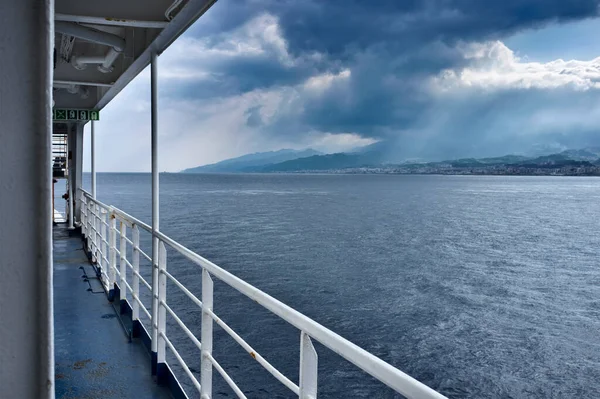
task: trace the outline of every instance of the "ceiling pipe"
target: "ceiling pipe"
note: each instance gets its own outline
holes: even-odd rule
[[[76,84],[61,83],[53,82],[53,88],[60,89],[64,89],[71,94],[78,94],[81,98],[85,99],[89,97],[89,90],[86,88]]]
[[[101,44],[112,47],[119,52],[123,51],[125,47],[125,40],[119,36],[106,32],[86,27],[75,23],[63,22],[55,22],[55,31],[88,41]]]
[[[55,21],[68,22],[82,23],[98,25],[102,25],[119,26],[139,28],[162,29],[168,25],[168,22],[164,21],[150,21],[132,20],[104,17],[96,17],[55,13]]]
[[[81,70],[86,68],[88,64],[98,64],[98,70],[103,73],[110,73],[113,69],[112,65],[118,56],[125,48],[125,40],[119,36],[90,28],[74,23],[60,21],[55,23],[55,28],[56,32],[73,36],[77,38],[95,43],[106,45],[112,47],[108,51],[105,56],[72,56],[71,61],[72,65],[77,69]]]
[[[165,16],[167,19],[167,20],[171,21],[173,17],[171,15],[176,8],[181,4],[183,0],[174,0],[174,2],[169,6],[165,12]]]
[[[100,72],[104,73],[108,73],[113,71],[112,65],[120,53],[113,48],[108,50],[105,56],[76,56],[72,57],[71,61],[73,66],[77,69],[82,70],[86,68],[87,64],[99,64],[97,68]]]
[[[79,85],[86,86],[107,87],[111,87],[114,85],[111,83],[96,82],[82,81],[60,80],[54,80],[53,82],[53,86],[55,87],[59,87],[59,85]]]

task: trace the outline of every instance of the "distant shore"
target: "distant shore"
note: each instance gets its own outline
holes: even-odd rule
[[[415,167],[413,165],[410,167],[394,166],[386,167],[366,167],[325,170],[313,170],[287,171],[282,173],[307,174],[386,174],[409,175],[473,175],[496,176],[600,176],[600,166],[570,167],[541,167],[533,168],[510,166],[468,167]]]

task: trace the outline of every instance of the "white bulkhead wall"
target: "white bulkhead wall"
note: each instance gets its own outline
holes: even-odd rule
[[[53,0],[22,0],[18,1],[0,1],[0,321],[0,396],[4,398],[54,398],[53,316],[52,307],[52,254],[51,147],[52,69],[54,6]]]

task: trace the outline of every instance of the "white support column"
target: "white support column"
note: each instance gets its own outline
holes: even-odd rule
[[[71,160],[68,160],[69,164],[68,169],[69,169],[68,184],[68,212],[69,210],[68,219],[68,229],[73,231],[74,227],[74,203],[73,196],[74,194],[73,189],[73,185],[74,174],[72,173]]]
[[[158,125],[157,121],[158,113],[157,60],[157,55],[155,51],[151,58],[151,157],[152,179],[152,228],[153,232],[152,249],[152,287],[153,291],[152,296],[152,319],[151,350],[153,359],[152,364],[152,374],[156,375],[158,331],[158,296],[159,284],[158,279],[159,275],[158,270],[159,241],[156,234],[159,230],[159,185],[158,162]]]
[[[49,399],[55,397],[54,372],[52,226],[52,164],[51,160],[52,118],[52,70],[54,0],[22,0],[18,1],[0,1],[0,187],[0,321],[0,385],[2,398],[30,398]]]
[[[91,138],[90,142],[91,146],[91,159],[90,157],[91,163],[91,193],[93,198],[96,199],[96,173],[95,150],[95,121],[91,120]]]
[[[71,135],[71,139],[69,143],[69,149],[71,157],[70,161],[72,165],[71,170],[72,175],[71,180],[72,184],[74,225],[76,227],[80,226],[82,222],[81,218],[83,213],[82,208],[82,198],[79,191],[82,187],[83,157],[84,125],[81,123],[77,123],[73,125],[70,135]]]
[[[212,363],[210,359],[212,355],[213,341],[213,321],[212,317],[206,310],[213,311],[213,282],[209,273],[203,268],[202,275],[202,309],[203,309],[201,325],[201,342],[202,346],[201,357],[201,390],[200,395],[201,399],[210,399],[212,396]]]
[[[68,123],[67,138],[66,145],[67,143],[66,154],[66,172],[67,176],[66,181],[67,195],[68,195],[66,208],[67,212],[66,216],[67,218],[68,229],[73,231],[74,227],[74,217],[73,206],[74,202],[73,198],[74,190],[73,191],[74,174],[72,150],[75,144],[74,124]]]

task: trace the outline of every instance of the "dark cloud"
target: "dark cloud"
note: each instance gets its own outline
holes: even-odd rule
[[[253,106],[255,107],[251,107],[245,112],[246,118],[246,125],[250,127],[255,127],[262,126],[263,122],[262,118],[260,114],[261,106]]]
[[[267,12],[278,17],[292,53],[319,51],[330,54],[351,56],[350,52],[367,48],[377,43],[393,43],[397,49],[418,47],[424,43],[437,41],[476,40],[499,38],[516,31],[553,22],[563,22],[598,16],[598,0],[513,0],[495,1],[473,0],[374,0],[370,1],[358,0],[287,0],[221,0],[211,11],[211,19],[193,28],[192,33],[198,36],[233,30],[257,15]]]
[[[432,96],[427,85],[428,79],[449,68],[460,68],[469,63],[457,46],[461,43],[500,39],[516,32],[549,24],[598,17],[599,0],[404,0],[344,0],[294,0],[220,0],[205,18],[190,30],[189,35],[202,39],[207,49],[218,49],[251,20],[267,13],[276,18],[290,62],[283,62],[277,48],[267,42],[263,52],[206,60],[198,67],[208,71],[212,77],[183,82],[174,82],[166,91],[168,96],[204,99],[237,95],[257,90],[300,85],[311,77],[328,73],[334,75],[347,68],[352,74],[340,84],[333,84],[317,97],[302,93],[291,101],[295,112],[283,111],[275,114],[268,124],[262,119],[259,105],[247,110],[247,126],[264,128],[265,134],[302,134],[312,130],[335,133],[354,132],[365,136],[394,141],[392,149],[397,156],[410,157],[415,155],[428,157],[496,155],[503,152],[516,152],[544,140],[566,146],[579,145],[595,141],[597,136],[593,129],[580,126],[576,132],[567,132],[565,127],[546,125],[547,132],[520,132],[515,125],[546,108],[573,108],[570,92],[556,91],[549,96],[546,90],[499,90],[493,93],[480,90],[466,91],[452,98]],[[596,104],[599,96],[591,91],[576,95]],[[522,129],[537,129],[529,124]]]

